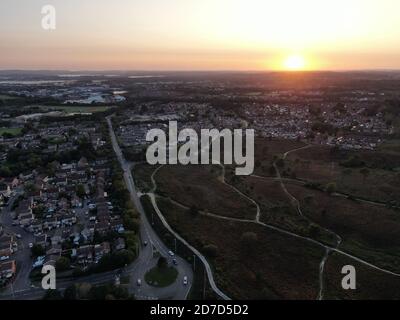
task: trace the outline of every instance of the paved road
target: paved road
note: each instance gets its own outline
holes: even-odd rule
[[[12,284],[7,287],[4,291],[6,293],[11,293],[14,291],[24,290],[29,289],[31,284],[30,282],[29,275],[33,261],[31,257],[31,251],[28,244],[33,242],[33,235],[18,226],[13,226],[12,223],[14,222],[11,209],[16,199],[22,192],[21,188],[19,188],[14,191],[16,195],[11,197],[6,207],[4,207],[0,215],[0,221],[4,228],[5,234],[12,235],[20,234],[23,238],[17,239],[18,247],[17,252],[12,255],[9,260],[16,260],[17,266],[17,274],[15,279]]]
[[[193,279],[193,274],[191,266],[183,259],[178,256],[173,257],[178,261],[177,269],[179,273],[177,281],[171,286],[164,288],[155,288],[147,285],[144,280],[144,275],[151,267],[155,265],[158,258],[156,252],[165,257],[169,257],[169,261],[173,260],[168,255],[169,250],[159,238],[151,226],[147,218],[138,196],[132,174],[132,165],[126,161],[118,144],[109,116],[107,120],[109,126],[112,143],[114,151],[120,163],[124,173],[124,177],[126,184],[136,208],[140,214],[141,218],[141,226],[140,230],[141,246],[139,256],[137,259],[135,268],[131,275],[132,288],[133,292],[138,299],[169,299],[182,300],[186,299],[190,290]],[[183,278],[185,275],[188,279],[188,285],[183,285]],[[140,278],[142,283],[139,287],[137,283]],[[147,242],[147,247],[143,244]]]

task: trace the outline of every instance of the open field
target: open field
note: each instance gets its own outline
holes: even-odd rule
[[[14,100],[19,99],[21,98],[17,97],[6,95],[0,94],[0,100],[5,101],[10,100]]]
[[[400,272],[400,212],[380,206],[354,201],[341,197],[331,196],[327,193],[306,188],[302,186],[290,183],[286,183],[286,187],[289,192],[300,201],[303,213],[314,222],[335,232],[342,237],[343,241],[341,248],[346,251],[362,258],[381,267]]]
[[[153,186],[151,180],[151,176],[154,171],[157,167],[157,166],[150,165],[146,163],[142,163],[140,164],[136,164],[134,167],[134,175],[135,182],[139,190],[143,192],[147,192],[151,190]]]
[[[375,152],[365,151],[356,153],[347,151],[339,151],[332,148],[320,146],[314,146],[304,150],[296,151],[288,156],[283,171],[283,175],[289,167],[291,173],[298,179],[321,184],[322,187],[331,182],[335,182],[338,191],[356,197],[385,203],[394,201],[397,202],[400,197],[400,154],[391,152]],[[345,167],[346,161],[355,157],[365,164],[355,167]],[[285,176],[291,176],[287,172]]]
[[[39,106],[40,109],[44,111],[62,111],[68,113],[90,113],[103,112],[108,110],[112,107],[110,106]]]
[[[240,190],[249,197],[256,200],[259,205],[261,210],[260,221],[272,225],[276,226],[303,236],[309,237],[329,245],[335,245],[336,241],[336,237],[330,233],[325,231],[305,218],[300,216],[296,209],[296,205],[290,201],[289,197],[283,190],[278,180],[272,178],[264,179],[249,176],[251,177],[242,177],[239,179],[234,179],[230,183]]]
[[[263,139],[259,138],[255,140],[255,174],[266,175],[273,175],[276,173],[271,168],[272,164],[276,157],[280,157],[286,152],[293,149],[298,148],[305,146],[304,143],[291,140],[275,140]]]
[[[157,266],[149,270],[145,275],[145,281],[150,285],[156,287],[166,287],[174,283],[178,275],[178,271],[174,267],[170,267],[160,268]]]
[[[15,136],[18,135],[22,132],[22,128],[0,128],[0,136],[4,134],[5,133],[10,134]]]
[[[229,222],[201,215],[194,216],[187,211],[162,198],[158,202],[160,208],[170,225],[189,242],[209,257],[215,269],[218,285],[234,298],[241,299],[315,299],[318,293],[318,273],[319,263],[323,255],[323,250],[319,247],[308,242],[290,237],[260,226],[250,223]],[[243,237],[245,233],[255,234],[255,238],[250,240]],[[210,246],[214,246],[213,254],[210,258]]]
[[[253,219],[256,214],[256,208],[254,204],[248,200],[242,197],[235,191],[218,180],[221,169],[219,166],[203,166],[199,165],[185,166],[176,165],[178,166],[166,166],[161,168],[155,177],[158,187],[156,192],[183,204],[188,207],[195,207],[201,210],[206,210],[213,213],[225,216],[237,218],[248,218]]]
[[[325,267],[325,293],[324,298],[332,300],[335,299],[371,300],[391,300],[400,299],[400,277],[392,276],[370,268],[344,256],[334,253],[328,260]],[[341,286],[341,282],[344,275],[341,274],[342,267],[347,265],[351,265],[355,267],[356,271],[356,290],[343,290]]]
[[[336,247],[339,235],[342,240],[340,249],[377,266],[395,272],[400,272],[400,212],[382,205],[352,200],[344,196],[330,194],[306,185],[299,178],[308,182],[319,182],[322,189],[332,181],[348,190],[361,190],[363,196],[377,193],[364,182],[377,178],[379,173],[388,175],[382,183],[394,184],[390,179],[394,171],[380,168],[369,168],[370,174],[365,177],[360,171],[358,178],[348,184],[341,174],[344,169],[342,163],[353,156],[346,151],[334,152],[326,147],[313,147],[290,153],[279,171],[291,179],[283,179],[288,195],[278,179],[274,168],[265,174],[266,169],[285,152],[305,146],[292,141],[288,143],[264,140],[265,161],[259,160],[255,176],[239,177],[233,174],[233,166],[225,166],[225,184],[222,179],[222,170],[220,166],[163,166],[154,177],[157,182],[158,203],[169,224],[184,238],[206,255],[214,267],[219,286],[234,298],[249,299],[272,299],[276,298],[295,299],[316,299],[319,291],[319,266],[325,253],[322,247],[278,232],[254,223],[223,220],[186,209],[191,206],[219,216],[255,220],[256,206],[246,196],[256,201],[260,209],[260,221],[294,233]],[[370,293],[374,298],[397,297],[391,293],[395,287],[389,280],[394,277],[339,254],[333,254],[328,258],[324,279],[325,285],[324,298],[349,298],[364,299]],[[347,292],[340,287],[343,275],[339,272],[346,263],[360,268],[360,285],[366,292]],[[137,170],[139,179],[148,191],[152,186],[150,176],[156,167],[142,165]],[[379,160],[380,156],[366,152],[362,159],[369,165]],[[289,177],[288,166],[295,172],[296,177]],[[301,214],[298,210],[296,199],[300,202]],[[246,239],[245,233],[252,233],[250,239]],[[397,164],[395,157],[390,165]],[[177,203],[183,204],[186,208],[180,207]]]

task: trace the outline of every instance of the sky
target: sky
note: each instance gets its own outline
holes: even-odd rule
[[[0,0],[0,69],[53,69],[76,70],[280,70],[288,69],[323,70],[400,69],[400,0],[172,0]],[[51,31],[42,29],[42,6],[52,4],[56,10],[56,29]]]

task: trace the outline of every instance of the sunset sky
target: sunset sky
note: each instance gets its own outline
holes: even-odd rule
[[[317,70],[400,69],[400,0],[394,0],[172,0],[0,0],[0,69],[32,69],[107,70],[281,70],[294,69]],[[46,4],[53,4],[57,11],[57,30],[47,32],[41,28],[41,7]]]

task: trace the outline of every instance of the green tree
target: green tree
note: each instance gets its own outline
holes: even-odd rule
[[[69,269],[70,267],[70,260],[68,258],[64,257],[60,257],[56,262],[56,270],[59,271],[64,271]]]
[[[44,256],[46,252],[44,248],[40,245],[38,244],[34,244],[31,249],[31,253],[34,258],[41,256]]]
[[[203,247],[203,251],[206,256],[213,258],[217,257],[218,253],[218,247],[216,245],[210,244],[208,245],[206,245]]]
[[[334,182],[330,182],[332,183],[328,183],[325,189],[327,193],[332,194],[336,192],[336,183]]]
[[[164,257],[160,257],[157,262],[157,267],[161,269],[166,268],[168,265],[167,259]]]
[[[257,234],[253,232],[244,232],[241,236],[241,242],[246,246],[251,246],[255,245],[258,239]]]
[[[370,173],[370,170],[367,168],[363,168],[360,170],[360,174],[362,174],[364,182],[365,182]]]
[[[64,300],[77,300],[77,289],[75,284],[73,284],[71,285],[65,289],[64,294]]]
[[[78,186],[77,184],[76,190],[76,194],[79,195],[77,196],[81,198],[85,197],[86,194],[84,185],[80,184]]]

